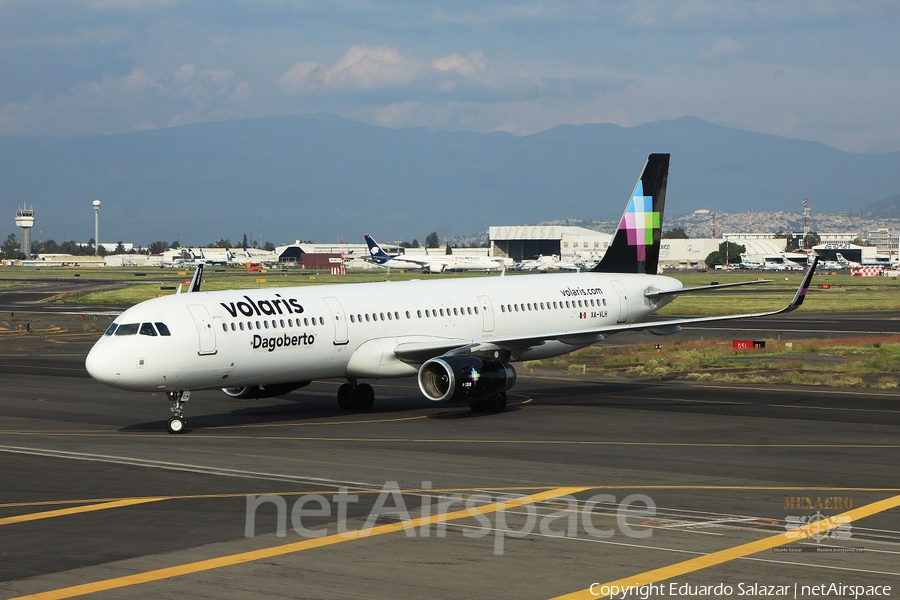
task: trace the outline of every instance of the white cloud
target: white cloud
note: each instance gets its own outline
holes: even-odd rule
[[[303,93],[314,89],[337,90],[370,90],[387,87],[403,86],[421,76],[426,65],[423,61],[405,58],[398,50],[385,46],[368,47],[358,45],[350,48],[340,60],[330,67],[314,62],[299,62],[286,71],[278,80],[283,87],[293,93]]]
[[[814,139],[847,149],[894,150],[900,147],[900,120],[894,107],[900,72],[896,36],[900,5],[896,0],[638,0],[626,2],[585,2],[581,0],[413,4],[368,0],[363,3],[291,3],[289,8],[242,1],[182,9],[183,0],[77,0],[49,3],[0,0],[0,69],[5,73],[0,92],[0,133],[108,133],[168,124],[302,112],[323,111],[371,123],[527,134],[560,124],[606,121],[628,125],[689,114],[739,128]]]
[[[185,63],[174,73],[175,82],[181,85],[188,85],[194,77],[195,71],[195,66]]]
[[[701,60],[712,60],[730,58],[738,54],[747,47],[746,45],[730,37],[723,37],[714,42],[710,47],[702,49],[698,55]]]
[[[230,70],[218,68],[215,68],[204,71],[203,75],[207,76],[213,83],[220,86],[225,85],[234,78],[234,72]]]
[[[476,51],[465,57],[457,53],[452,54],[448,56],[433,60],[431,63],[432,68],[444,72],[455,72],[465,76],[473,76],[485,70],[486,65],[483,53]]]
[[[278,78],[278,84],[291,95],[329,94],[336,97],[345,92],[383,90],[404,97],[400,103],[418,98],[422,94],[459,98],[459,94],[466,94],[470,100],[494,101],[504,96],[533,97],[543,89],[543,84],[520,67],[508,72],[490,69],[483,52],[475,51],[465,55],[456,52],[431,60],[405,56],[395,49],[384,46],[371,47],[353,46],[342,58],[332,65],[302,60],[291,67]]]

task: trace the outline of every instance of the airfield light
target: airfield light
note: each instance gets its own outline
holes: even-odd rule
[[[99,245],[99,211],[101,202],[96,198],[92,203],[94,209],[95,215],[95,235],[94,237],[95,245],[94,253],[95,257],[98,253]]]

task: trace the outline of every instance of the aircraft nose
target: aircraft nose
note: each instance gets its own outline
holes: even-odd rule
[[[107,343],[99,343],[94,346],[89,353],[85,362],[85,366],[88,372],[95,380],[108,385],[113,385],[118,381],[122,373],[123,367],[123,359],[122,352],[117,348]]]

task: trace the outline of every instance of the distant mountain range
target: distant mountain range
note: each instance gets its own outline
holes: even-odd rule
[[[851,215],[866,218],[887,219],[900,217],[900,195],[895,195],[862,208],[850,212]]]
[[[562,126],[528,136],[376,127],[323,114],[210,123],[106,136],[0,136],[0,210],[8,232],[17,232],[13,220],[15,207],[26,205],[35,209],[37,224],[32,238],[85,241],[94,235],[92,200],[100,198],[100,241],[146,245],[158,239],[200,245],[224,238],[239,242],[245,232],[251,240],[285,243],[296,239],[359,242],[366,231],[378,239],[422,240],[433,230],[443,239],[483,231],[492,225],[514,225],[561,219],[617,220],[648,153],[672,153],[667,202],[668,215],[683,215],[698,209],[727,212],[801,210],[802,198],[809,198],[815,213],[837,213],[870,207],[900,216],[900,153],[865,155],[844,152],[816,143],[731,129],[689,117],[625,128],[610,124]]]

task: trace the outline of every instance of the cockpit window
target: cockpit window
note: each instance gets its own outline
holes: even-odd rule
[[[104,334],[104,335],[109,336],[113,335],[119,325],[116,323],[111,323],[108,328]]]
[[[155,323],[156,328],[161,336],[171,336],[170,332],[168,328],[164,323],[160,322]]]
[[[139,323],[132,323],[130,324],[123,324],[119,326],[115,333],[116,336],[124,336],[133,335],[137,334],[139,329],[140,325]]]
[[[142,323],[139,331],[140,335],[151,336],[155,336],[157,335],[156,331],[151,323]]]

